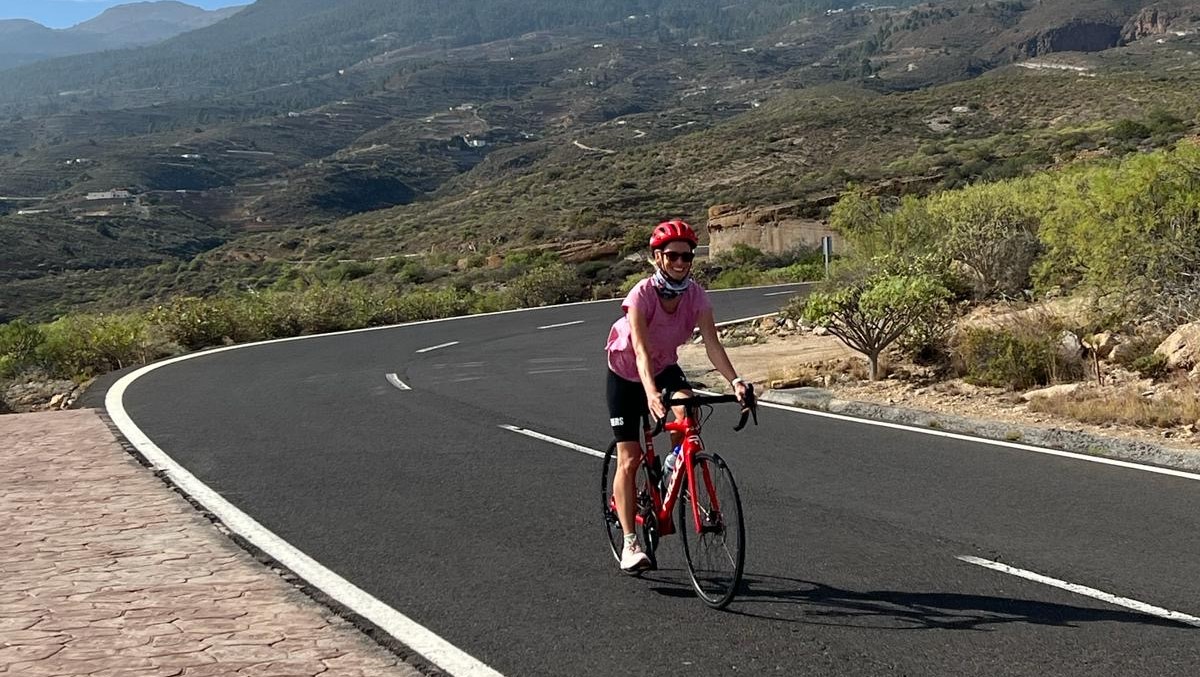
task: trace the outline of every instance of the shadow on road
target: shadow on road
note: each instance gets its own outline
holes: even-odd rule
[[[742,590],[729,611],[739,615],[783,622],[883,629],[916,629],[987,630],[993,626],[1015,623],[1069,627],[1095,622],[1122,622],[1196,630],[1190,626],[1153,615],[1116,609],[1094,608],[1007,597],[937,592],[911,592],[891,590],[855,591],[798,579],[754,574],[746,574]]]

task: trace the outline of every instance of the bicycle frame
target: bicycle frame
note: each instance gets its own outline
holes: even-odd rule
[[[705,450],[699,433],[700,427],[693,407],[688,407],[687,415],[680,421],[666,422],[663,427],[665,431],[679,433],[681,441],[681,458],[673,473],[666,479],[668,483],[665,499],[657,487],[651,482],[650,491],[652,504],[660,533],[666,535],[673,532],[671,516],[681,492],[681,472],[685,470],[688,487],[696,487],[696,469],[693,462],[695,455]],[[643,432],[644,442],[642,462],[652,468],[655,458],[651,429],[646,425]],[[692,523],[697,534],[702,533],[703,527],[697,493],[694,488],[688,495],[693,517]],[[701,465],[702,480],[715,510],[720,510],[708,465]],[[635,518],[640,527],[644,521],[640,512]]]

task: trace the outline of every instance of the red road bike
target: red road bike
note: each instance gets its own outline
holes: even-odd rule
[[[642,533],[644,549],[656,569],[657,563],[655,553],[661,537],[677,531],[672,515],[677,506],[679,531],[692,584],[700,598],[709,606],[720,610],[732,601],[740,585],[744,567],[746,537],[740,497],[730,469],[719,455],[705,451],[700,432],[703,424],[711,414],[711,405],[738,401],[735,395],[695,395],[691,397],[671,399],[664,393],[664,402],[668,407],[685,406],[687,415],[681,420],[666,422],[661,419],[652,431],[645,418],[641,461],[635,483],[637,524]],[[624,534],[618,519],[612,488],[617,464],[615,439],[604,457],[602,481],[603,517],[612,553],[619,563]],[[654,452],[653,437],[664,430],[680,434],[680,456],[670,477],[663,477],[662,467]],[[743,429],[751,415],[757,425],[756,399],[752,387],[748,391],[736,431]],[[701,408],[707,408],[707,414],[701,415]]]

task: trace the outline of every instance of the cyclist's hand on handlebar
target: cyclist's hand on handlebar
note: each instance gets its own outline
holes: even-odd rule
[[[753,384],[743,382],[739,382],[735,387],[739,403],[742,408],[739,423],[735,426],[734,431],[741,431],[745,426],[748,419],[752,418],[757,426],[757,400]]]
[[[734,392],[740,405],[747,406],[747,393],[753,394],[753,384],[743,381],[738,381],[734,388]]]
[[[659,393],[647,393],[647,403],[650,414],[655,421],[660,421],[666,418],[667,410],[663,400],[663,395]]]

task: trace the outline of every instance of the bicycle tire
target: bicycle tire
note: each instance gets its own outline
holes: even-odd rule
[[[617,514],[611,503],[613,484],[617,464],[615,439],[608,447],[603,461],[601,478],[602,492],[602,516],[611,552],[616,561],[620,562],[623,546],[623,532]],[[637,511],[643,517],[642,532],[642,545],[654,568],[658,567],[655,553],[660,539],[653,507],[648,488],[651,482],[650,473],[644,464],[640,464],[635,481],[635,487],[637,498]]]
[[[689,574],[694,588],[703,602],[712,608],[722,609],[732,601],[740,588],[744,571],[746,537],[740,497],[732,472],[718,454],[700,453],[693,458],[694,472],[699,490],[687,485],[683,488],[690,494],[695,494],[699,500],[703,532],[696,534],[690,498],[686,500],[682,496],[678,504],[678,526]],[[712,492],[703,478],[707,468],[720,510],[713,510]]]

